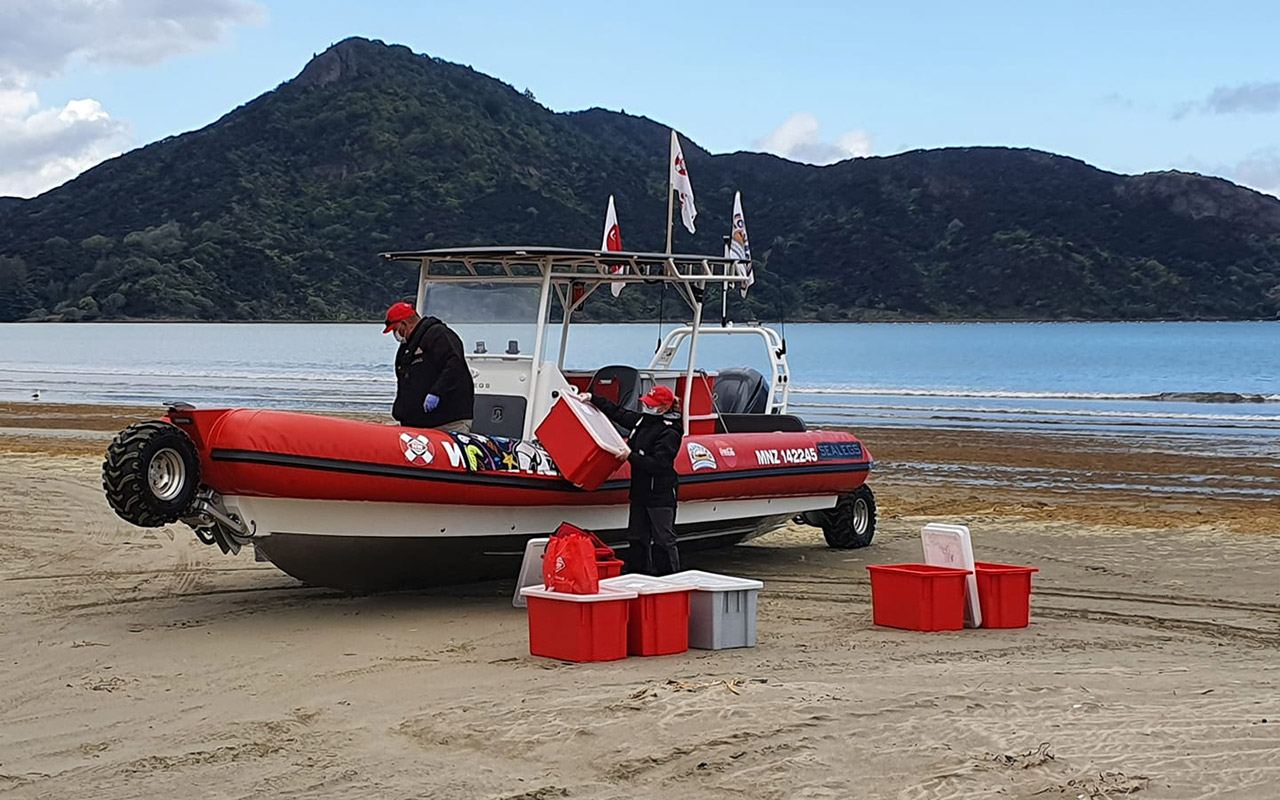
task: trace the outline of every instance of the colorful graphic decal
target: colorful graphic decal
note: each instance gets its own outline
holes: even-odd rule
[[[472,472],[501,472],[559,476],[559,471],[550,455],[536,442],[466,433],[449,432],[452,441],[442,442],[452,467],[463,467]]]
[[[691,463],[694,472],[704,469],[717,469],[718,465],[715,457],[708,448],[697,442],[689,442],[687,445],[687,450]]]
[[[817,447],[818,460],[861,460],[864,456],[862,445],[858,442],[818,442]]]
[[[792,448],[762,449],[755,451],[757,464],[761,466],[771,466],[804,464],[819,461],[818,450],[812,447]]]
[[[424,433],[414,436],[407,433],[400,433],[400,438],[403,455],[409,463],[423,466],[430,465],[434,459],[434,449],[429,438]]]

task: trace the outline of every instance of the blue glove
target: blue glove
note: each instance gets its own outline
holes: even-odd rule
[[[432,412],[437,408],[440,402],[440,398],[434,394],[427,394],[424,400],[423,407],[424,412]]]

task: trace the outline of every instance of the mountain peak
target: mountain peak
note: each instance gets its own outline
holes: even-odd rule
[[[402,45],[388,45],[380,40],[372,40],[360,37],[349,37],[334,44],[311,60],[292,82],[303,87],[321,87],[360,75],[374,60],[384,57],[391,51],[400,50],[411,55],[410,49]]]

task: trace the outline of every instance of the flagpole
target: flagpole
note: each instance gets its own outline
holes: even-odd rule
[[[672,173],[675,156],[676,146],[676,134],[673,129],[671,132],[671,143],[668,162],[668,175],[669,179],[668,198],[668,208],[666,240],[666,245],[665,254],[672,254],[673,216],[674,205],[673,198],[674,188],[672,182]]]

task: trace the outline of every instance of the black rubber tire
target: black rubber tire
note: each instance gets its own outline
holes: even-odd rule
[[[107,450],[102,469],[103,487],[109,504],[122,519],[141,527],[159,527],[176,521],[189,511],[200,485],[200,461],[194,444],[184,431],[169,423],[155,420],[135,424],[118,433]],[[169,466],[181,465],[181,472],[174,472],[175,482],[159,496],[149,475],[158,455]]]
[[[871,544],[875,532],[877,517],[874,495],[870,487],[865,484],[853,492],[841,496],[834,509],[825,512],[826,517],[822,526],[824,537],[829,547],[836,549],[856,549],[866,547]]]

